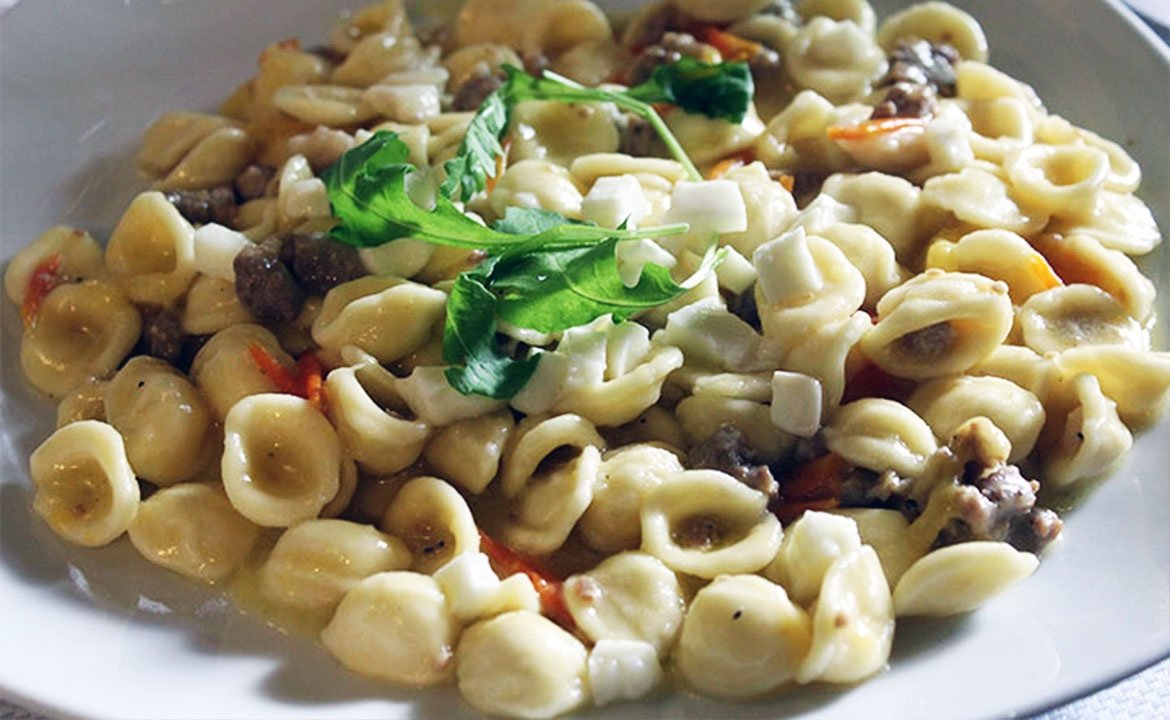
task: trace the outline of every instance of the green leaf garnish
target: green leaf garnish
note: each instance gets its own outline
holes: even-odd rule
[[[710,64],[688,57],[684,57],[677,62],[658,66],[649,80],[626,91],[628,96],[650,103],[670,103],[688,111],[736,123],[742,122],[750,106],[754,92],[753,80],[748,64],[741,62]]]

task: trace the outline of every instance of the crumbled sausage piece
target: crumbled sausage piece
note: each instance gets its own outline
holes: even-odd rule
[[[291,261],[285,261],[303,290],[310,295],[322,295],[337,285],[368,274],[356,248],[331,240],[323,231],[306,234],[293,234],[283,242],[285,256],[291,255]]]
[[[191,224],[200,225],[213,222],[223,225],[232,225],[238,212],[238,206],[233,188],[226,186],[221,186],[208,190],[173,190],[165,193],[165,197]]]
[[[234,180],[235,191],[242,200],[246,201],[264,197],[267,191],[268,186],[275,174],[275,168],[263,165],[249,164]]]
[[[1014,465],[1002,465],[986,468],[974,463],[968,463],[952,501],[955,516],[939,534],[932,545],[936,548],[961,542],[978,540],[1005,541],[1020,550],[1039,553],[1060,534],[1062,523],[1053,511],[1035,507],[1039,484],[1025,479]]]
[[[258,319],[264,322],[278,322],[291,321],[300,313],[305,295],[280,257],[282,244],[278,238],[269,238],[260,244],[246,247],[236,255],[233,265],[236,276],[236,292],[242,304]]]
[[[166,361],[174,366],[178,363],[183,350],[185,337],[178,313],[171,309],[159,307],[142,308],[143,323],[141,339],[143,353]]]
[[[665,148],[649,122],[640,117],[626,113],[619,122],[619,152],[636,157],[647,157],[660,156],[665,152]]]
[[[777,17],[782,20],[787,21],[795,25],[799,25],[803,22],[799,13],[795,8],[791,0],[774,0],[767,7],[759,12],[763,15],[769,15]]]
[[[960,59],[957,51],[948,44],[933,44],[925,40],[916,40],[911,42],[900,41],[889,57],[889,68],[884,78],[879,82],[879,86],[887,86],[902,82],[920,85],[931,85],[940,97],[954,97],[956,93],[956,79],[953,65]]]
[[[871,113],[871,117],[876,119],[880,118],[903,117],[907,118],[928,117],[932,116],[937,106],[936,93],[933,86],[928,84],[915,84],[904,82],[898,82],[888,88],[884,99],[876,105]]]
[[[666,32],[658,43],[648,47],[640,53],[626,72],[626,82],[633,87],[648,80],[658,66],[677,62],[683,57],[691,57],[704,62],[718,62],[721,58],[719,51],[711,45],[698,41],[692,34],[677,32]]]
[[[504,77],[500,74],[476,74],[463,83],[454,93],[451,107],[453,111],[463,112],[476,110],[486,99],[490,95],[504,84]]]
[[[691,449],[687,457],[687,466],[693,468],[706,468],[718,470],[734,477],[753,489],[762,492],[771,500],[779,496],[779,486],[768,466],[756,462],[756,453],[750,446],[744,434],[733,425],[724,424],[706,439]]]

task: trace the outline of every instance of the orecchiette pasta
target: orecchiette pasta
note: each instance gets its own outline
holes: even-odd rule
[[[1019,552],[1006,543],[986,542],[969,542],[934,550],[908,568],[899,581],[893,596],[896,615],[949,615],[967,612],[981,605],[993,596],[1030,575],[1038,565],[1036,557],[1028,553]]]
[[[370,526],[337,519],[321,519],[302,522],[290,528],[282,534],[265,561],[260,572],[261,587],[266,594],[282,603],[304,608],[333,608],[352,589],[367,577],[380,573],[407,569],[411,563],[411,553],[402,541],[378,531]]]
[[[455,654],[456,676],[460,692],[465,700],[479,712],[525,718],[545,718],[572,711],[588,700],[587,667],[587,651],[580,641],[541,615],[528,611],[512,611],[472,625],[462,635]]]
[[[126,455],[121,437],[113,427],[98,421],[84,420],[61,427],[39,446],[30,457],[30,473],[36,488],[32,507],[57,534],[76,544],[93,547],[109,544],[129,528],[139,510],[140,490]]]
[[[311,627],[345,668],[413,687],[452,683],[474,713],[541,719],[651,694],[665,683],[724,699],[755,698],[796,684],[861,682],[888,663],[896,616],[965,614],[1029,575],[1063,526],[1048,504],[1117,466],[1143,427],[1170,411],[1170,356],[1158,344],[1153,251],[1162,238],[1131,150],[1049,112],[1028,84],[988,63],[988,41],[975,17],[943,1],[907,3],[880,24],[869,0],[654,0],[618,27],[590,0],[463,0],[458,5],[382,0],[339,18],[323,44],[275,41],[216,113],[167,112],[147,129],[136,161],[153,188],[134,196],[106,241],[57,225],[10,258],[3,282],[19,312],[20,364],[33,389],[59,399],[55,431],[30,457],[34,512],[69,543],[104,546],[124,534],[147,561],[202,582],[221,583],[283,624]]]
[[[448,610],[444,595],[434,580],[426,575],[406,572],[384,572],[368,576],[345,594],[331,621],[321,633],[322,644],[349,669],[363,674],[418,686],[435,684],[447,678],[454,668],[454,648],[458,634],[458,625]]]
[[[191,478],[210,462],[215,442],[211,433],[213,416],[195,385],[176,369],[163,361],[145,356],[138,356],[128,361],[106,386],[104,396],[104,417],[124,437],[128,457],[137,476],[159,485],[169,485]]]
[[[754,572],[765,566],[775,555],[780,545],[782,534],[780,523],[766,508],[767,497],[726,474],[715,470],[687,470],[668,479],[645,496],[641,513],[642,549],[676,571],[710,579],[722,574]]]
[[[136,515],[128,530],[130,540],[143,556],[150,561],[191,578],[211,582],[223,581],[241,568],[260,535],[260,528],[239,514],[232,506],[221,488],[203,483],[185,483],[162,489],[142,502]]]
[[[20,363],[26,377],[36,389],[53,397],[61,397],[89,378],[107,378],[134,346],[138,339],[142,323],[139,313],[118,288],[104,281],[91,280],[76,284],[68,284],[56,288],[45,297],[35,319],[22,336],[20,348]]]
[[[466,502],[451,485],[435,477],[419,476],[403,485],[387,509],[380,523],[381,529],[404,542],[413,557],[411,567],[416,571],[430,574],[458,555],[479,550],[480,539],[474,518]]]
[[[761,577],[750,575],[723,575],[699,591],[687,610],[674,658],[675,667],[688,684],[707,694],[723,697],[746,698],[760,695],[776,688],[793,679],[809,647],[811,637],[809,616],[790,601],[783,588]]]
[[[246,397],[233,405],[224,420],[224,447],[221,469],[224,486],[235,510],[256,524],[268,527],[286,527],[316,516],[339,490],[342,459],[339,439],[330,422],[307,401],[291,395],[263,393]],[[307,437],[314,438],[310,445],[302,440]]]

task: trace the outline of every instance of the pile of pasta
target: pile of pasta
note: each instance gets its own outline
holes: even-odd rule
[[[103,245],[81,229],[54,227],[14,258],[4,275],[8,295],[26,311],[20,358],[29,383],[58,403],[58,428],[30,457],[36,512],[66,541],[99,547],[126,535],[147,560],[202,582],[258,585],[267,603],[317,618],[324,647],[352,671],[414,686],[453,682],[477,712],[540,718],[653,693],[670,677],[703,694],[738,700],[805,683],[855,683],[886,668],[897,616],[966,613],[1033,572],[1041,547],[1059,534],[1059,521],[1034,506],[1036,495],[1103,475],[1170,403],[1170,354],[1150,349],[1156,290],[1134,262],[1162,239],[1137,191],[1141,170],[1120,146],[1047,111],[1029,86],[988,64],[986,38],[974,17],[943,2],[915,4],[879,23],[866,0],[659,2],[633,16],[622,35],[589,0],[469,0],[441,31],[417,34],[400,3],[389,0],[344,17],[323,49],[276,42],[218,114],[171,112],[148,129],[138,161],[155,185],[135,198]],[[399,133],[417,166],[439,172],[461,143],[473,111],[452,109],[452,96],[509,65],[547,67],[589,85],[613,81],[655,24],[704,23],[779,61],[775,74],[757,78],[756,105],[740,123],[668,110],[667,123],[708,179],[701,192],[730,198],[732,222],[718,230],[724,263],[681,298],[620,323],[607,316],[553,336],[500,325],[517,350],[542,355],[534,378],[510,401],[457,393],[445,378],[441,336],[450,283],[483,254],[405,238],[359,252],[365,273],[309,298],[292,321],[260,322],[237,294],[236,254],[274,235],[329,230],[332,210],[320,172],[379,128]],[[685,214],[686,173],[676,160],[622,152],[626,127],[615,107],[529,101],[516,107],[504,172],[463,209],[488,223],[513,206],[538,207],[601,224],[660,225]],[[954,92],[916,122],[871,119],[891,51],[910,38],[954,46]],[[228,219],[191,220],[173,198],[235,183],[250,166],[273,168],[270,179]],[[656,262],[687,278],[703,252],[690,235],[622,244],[618,263]],[[158,311],[172,312],[190,355],[162,360],[141,351]],[[722,432],[740,469],[769,473],[761,484],[694,458]]]

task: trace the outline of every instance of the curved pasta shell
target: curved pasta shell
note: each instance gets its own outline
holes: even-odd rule
[[[1109,158],[1104,151],[1087,145],[1058,145],[1035,144],[1008,154],[1003,163],[1016,193],[1022,202],[1035,208],[1042,213],[1064,217],[1080,217],[1091,211],[1099,192],[1103,189],[1111,171]]]
[[[1019,309],[1018,320],[1025,346],[1040,354],[1059,352],[1086,345],[1121,345],[1143,350],[1149,349],[1149,333],[1110,295],[1096,286],[1079,283],[1055,288],[1033,296]]]
[[[380,405],[374,394],[363,385],[358,370],[353,367],[342,367],[330,371],[325,382],[325,391],[329,399],[330,414],[346,453],[369,471],[378,474],[390,474],[405,469],[418,459],[430,434],[429,426]]]
[[[604,553],[613,553],[638,548],[641,540],[640,512],[645,494],[684,469],[676,453],[669,449],[649,444],[633,444],[603,455],[594,487],[591,503],[579,522],[578,528],[582,539],[589,547]]]
[[[453,668],[453,650],[458,634],[458,626],[447,607],[444,595],[434,580],[428,576],[409,572],[384,572],[367,577],[344,595],[332,619],[321,633],[321,640],[330,653],[349,669],[362,674],[416,686],[435,685],[447,679]]]
[[[377,32],[362,37],[347,55],[345,60],[333,70],[330,79],[333,83],[358,87],[368,87],[387,75],[394,72],[411,69],[419,63],[421,47],[417,39],[410,35],[400,35],[395,32]]]
[[[837,173],[827,178],[822,189],[823,221],[816,223],[815,201],[804,209],[801,221],[809,233],[819,235],[839,222],[860,223],[873,229],[892,246],[898,261],[913,265],[918,264],[925,226],[929,226],[928,209],[922,201],[922,190],[902,177],[879,172],[866,172],[861,174]],[[840,205],[836,207],[828,200],[837,200]]]
[[[880,473],[892,469],[903,477],[917,477],[924,470],[926,461],[938,448],[934,435],[929,425],[912,410],[895,401],[879,398],[865,398],[840,407],[823,432],[826,444],[830,450],[855,465]]]
[[[1044,482],[1060,487],[1100,475],[1129,451],[1133,441],[1132,434],[1118,417],[1115,403],[1104,395],[1095,376],[1086,373],[1073,377],[1073,390],[1078,404],[1065,419],[1063,430],[1055,446],[1047,451],[1044,464]]]
[[[829,417],[839,404],[844,394],[847,372],[851,372],[850,359],[857,344],[873,324],[866,312],[857,312],[844,320],[822,324],[811,331],[782,361],[781,366],[786,371],[801,373],[814,378],[820,383],[822,419]]]
[[[784,587],[794,602],[806,607],[810,606],[819,593],[826,573],[835,560],[862,546],[857,524],[849,518],[822,512],[809,511],[787,527],[778,553],[765,572],[766,576]]]
[[[1162,241],[1162,235],[1150,209],[1141,199],[1133,195],[1113,192],[1107,190],[1100,193],[1089,216],[1065,221],[1056,218],[1051,225],[1050,231],[1068,236],[1081,235],[1094,239],[1107,249],[1119,251],[1131,255],[1141,255],[1151,251]]]
[[[885,55],[869,33],[850,20],[841,23],[820,14],[808,20],[784,50],[785,69],[798,86],[811,89],[837,104],[861,98],[869,92],[871,80],[879,76],[885,65]]]
[[[674,657],[675,667],[687,683],[705,694],[728,698],[747,698],[760,695],[791,681],[811,642],[810,621],[808,615],[789,600],[783,588],[755,575],[724,575],[700,590],[688,608]]]
[[[891,243],[872,228],[865,224],[840,222],[829,226],[819,232],[820,236],[833,243],[860,272],[865,282],[866,292],[863,306],[873,308],[884,294],[907,279],[908,273],[898,264]]]
[[[105,261],[110,274],[131,300],[137,303],[168,305],[185,292],[195,276],[194,255],[194,228],[160,192],[150,191],[138,195],[127,208],[112,232],[106,248]]]
[[[932,551],[912,565],[903,575],[894,591],[894,605],[897,616],[914,615],[944,616],[964,613],[976,609],[991,598],[1032,574],[1039,562],[1035,555],[1018,551],[1005,542],[975,541],[948,546]]]
[[[506,444],[515,426],[511,412],[505,410],[491,414],[459,421],[439,430],[427,444],[423,452],[425,459],[441,476],[475,495],[483,492],[497,474]]]
[[[290,371],[294,364],[292,359],[281,347],[277,339],[267,328],[252,324],[231,325],[212,336],[197,353],[192,363],[190,375],[203,394],[215,417],[222,422],[228,412],[239,400],[251,395],[276,392],[278,388],[273,380],[264,374],[251,355],[250,346],[256,344]]]
[[[212,583],[226,579],[243,565],[259,537],[260,529],[234,510],[221,488],[204,483],[185,483],[160,490],[141,503],[138,513],[128,529],[131,542],[148,561],[188,577]]]
[[[544,555],[553,552],[561,546],[591,502],[600,464],[600,451],[594,445],[585,445],[576,457],[530,477],[522,492],[515,500],[509,523],[504,529],[504,538],[508,545],[525,554]]]
[[[886,294],[878,304],[878,322],[860,339],[861,348],[867,356],[887,372],[898,377],[921,379],[960,373],[987,357],[1007,338],[1013,323],[1012,305],[1005,285],[979,275],[928,270]]]
[[[70,423],[85,420],[105,421],[104,397],[107,380],[90,379],[81,383],[62,398],[57,408],[56,427],[58,429]]]
[[[124,438],[128,458],[137,475],[158,485],[170,485],[191,478],[210,462],[214,443],[212,433],[213,416],[196,387],[179,371],[164,361],[147,356],[138,356],[127,362],[106,387],[104,399],[104,413],[107,420]]]
[[[1105,396],[1117,403],[1118,416],[1129,426],[1141,426],[1164,414],[1170,406],[1170,352],[1150,352],[1119,345],[1103,345],[1073,348],[1056,355],[1055,363],[1064,378],[1074,378],[1081,373],[1089,373],[1096,377]]]
[[[334,85],[292,85],[279,88],[273,96],[274,105],[286,113],[306,123],[334,127],[361,124],[375,117],[377,113],[370,105],[363,101],[363,89]]]
[[[1120,251],[1108,249],[1088,235],[1077,235],[1062,237],[1044,235],[1033,240],[1037,249],[1046,256],[1056,271],[1067,284],[1084,283],[1099,287],[1114,297],[1139,322],[1145,322],[1153,311],[1156,293],[1153,282],[1145,276],[1133,261]]]
[[[292,395],[264,393],[243,398],[232,407],[224,421],[224,447],[221,470],[225,490],[235,509],[256,524],[267,527],[286,527],[317,516],[329,501],[337,494],[342,460],[340,442],[330,422],[308,401]]]
[[[337,519],[314,519],[297,524],[283,533],[260,569],[261,586],[266,595],[282,603],[308,609],[331,608],[341,601],[344,595],[366,578],[377,573],[408,569],[411,563],[411,554],[402,542],[367,525]]]
[[[675,413],[691,446],[701,442],[725,424],[731,424],[744,434],[762,462],[771,463],[788,457],[796,438],[784,432],[772,424],[770,407],[762,403],[710,395],[692,395],[678,404]]]
[[[504,495],[511,498],[519,494],[545,460],[561,447],[578,448],[583,449],[588,446],[603,448],[606,444],[591,423],[578,415],[566,414],[548,418],[528,417],[516,429],[505,450],[501,479],[501,488]]]
[[[101,280],[90,280],[77,284],[71,283],[57,287],[45,297],[32,324],[21,337],[20,362],[26,378],[38,390],[54,397],[60,397],[91,378],[107,378],[138,342],[142,321],[137,310],[117,287]]]
[[[233,282],[202,274],[197,276],[188,290],[181,320],[183,331],[195,335],[210,335],[236,324],[256,323],[255,318],[240,302]]]
[[[872,547],[878,556],[889,587],[893,588],[907,568],[922,556],[924,550],[910,542],[907,536],[908,522],[906,518],[900,511],[880,508],[851,508],[832,511],[855,521],[863,544]]]
[[[986,170],[969,166],[958,172],[933,177],[925,182],[922,193],[922,201],[930,206],[948,211],[961,221],[980,227],[1004,229],[1024,235],[1033,233],[1041,229],[1049,219],[1047,215],[1026,212],[1011,195],[1008,187],[1002,180]]]
[[[980,24],[972,16],[949,3],[932,1],[915,4],[885,19],[878,32],[877,39],[884,50],[891,51],[900,39],[920,38],[936,43],[947,43],[952,45],[965,60],[986,61],[988,53],[988,44]]]
[[[1008,380],[994,377],[963,377],[934,380],[919,387],[906,402],[931,428],[941,441],[948,442],[963,423],[976,417],[986,417],[1006,435],[1011,445],[1011,453],[1007,459],[1008,463],[1017,463],[1030,454],[1046,420],[1046,413],[1042,403],[1035,395]]]
[[[619,134],[612,112],[604,105],[595,103],[569,104],[556,101],[531,100],[518,103],[512,113],[513,140],[509,155],[509,161],[545,160],[567,167],[578,157],[598,153],[615,153],[619,146]],[[564,178],[572,179],[572,175],[556,172],[559,183]]]
[[[388,507],[379,525],[382,530],[404,542],[413,557],[412,570],[430,574],[459,554],[478,551],[480,546],[479,530],[467,503],[451,485],[437,478],[421,476],[408,481],[400,490]]]
[[[57,225],[44,232],[31,244],[23,248],[13,256],[4,272],[4,286],[10,301],[19,306],[24,302],[30,278],[38,266],[54,255],[59,257],[58,276],[82,280],[99,278],[105,273],[103,250],[88,232],[63,225]]]
[[[504,45],[491,43],[480,43],[462,46],[442,58],[442,65],[449,73],[447,88],[454,93],[469,80],[486,70],[491,73],[499,72],[506,65],[522,68],[523,62],[513,49]]]
[[[834,243],[817,236],[806,236],[803,229],[799,228],[759,247],[753,255],[753,262],[759,275],[755,295],[764,337],[786,351],[794,348],[817,326],[847,318],[861,307],[866,295],[865,278]]]
[[[589,698],[587,679],[587,651],[580,641],[551,621],[534,612],[521,610],[506,613],[472,625],[463,634],[455,653],[455,672],[459,691],[465,701],[480,713],[522,718],[547,718],[567,713],[584,704]]]
[[[636,177],[653,176],[660,177],[672,185],[676,182],[687,178],[686,170],[677,161],[662,158],[636,157],[621,153],[595,153],[580,156],[574,159],[569,167],[570,174],[581,187],[591,187],[598,178],[611,176],[632,175]]]
[[[1005,282],[1014,305],[1022,305],[1032,296],[1062,284],[1046,259],[1023,238],[1009,231],[993,229],[976,231],[965,235],[956,243],[940,240],[932,244],[928,251],[926,266],[952,272],[974,273]]]
[[[817,680],[836,683],[856,682],[877,672],[886,665],[891,648],[894,630],[894,615],[891,594],[876,553],[871,547],[861,546],[836,559],[825,574],[812,620],[812,645],[796,673],[797,683],[807,683]]]
[[[30,475],[35,487],[33,509],[61,537],[74,544],[95,547],[109,544],[128,529],[139,508],[140,493],[138,484],[125,454],[122,438],[112,426],[98,421],[86,420],[65,425],[48,437],[30,456]]]
[[[642,549],[661,560],[673,570],[704,578],[713,578],[721,574],[748,573],[758,571],[774,558],[780,546],[782,535],[780,523],[767,509],[767,497],[724,473],[714,470],[687,470],[672,477],[646,494],[642,509]]]
[[[548,160],[529,158],[508,166],[489,193],[490,207],[497,217],[502,217],[508,207],[514,206],[549,210],[573,219],[580,219],[583,196],[581,191],[567,169]]]
[[[362,277],[339,285],[326,294],[320,313],[312,324],[312,338],[323,348],[337,350],[346,345],[356,345],[384,363],[399,359],[425,343],[442,319],[446,304],[446,293],[395,277]]]
[[[682,351],[674,347],[660,346],[652,349],[636,366],[617,377],[595,384],[573,386],[566,390],[552,408],[552,412],[577,414],[600,426],[611,426],[620,425],[632,420],[659,400],[663,384],[669,374],[683,365],[684,357]]]
[[[637,640],[649,643],[661,657],[668,654],[682,623],[685,606],[682,590],[674,573],[656,558],[639,552],[628,552],[610,557],[588,572],[571,576],[564,582],[564,594],[567,607],[579,629],[594,642],[608,639]]]
[[[225,117],[189,111],[167,113],[156,119],[143,135],[140,148],[135,158],[138,167],[149,174],[158,177],[166,175],[204,138],[216,131],[234,125],[233,121]]]
[[[355,497],[359,481],[357,464],[350,458],[343,458],[339,474],[339,487],[337,492],[329,502],[324,506],[319,514],[320,518],[336,518],[347,510]]]
[[[155,183],[156,189],[173,190],[190,190],[207,189],[232,183],[253,158],[254,146],[252,139],[246,131],[240,128],[228,126],[215,130],[199,140],[162,179]]]

